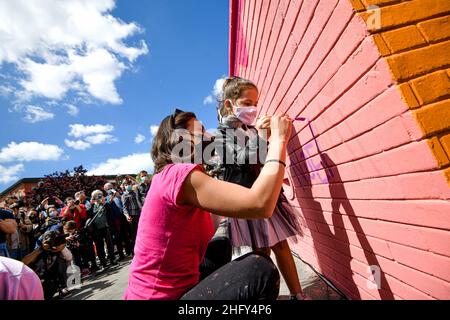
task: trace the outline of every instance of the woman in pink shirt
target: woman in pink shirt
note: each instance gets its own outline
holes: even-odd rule
[[[127,300],[223,299],[230,300],[247,300],[276,299],[279,291],[279,272],[269,257],[259,253],[251,253],[228,263],[201,281],[199,267],[204,258],[208,243],[215,232],[211,214],[235,218],[254,219],[268,218],[273,213],[279,194],[273,190],[281,190],[285,167],[286,145],[291,133],[292,120],[284,116],[273,116],[271,122],[272,135],[266,163],[251,189],[234,184],[214,179],[205,174],[203,167],[195,162],[193,149],[200,143],[205,130],[193,113],[178,111],[163,120],[154,141],[152,155],[155,165],[155,174],[142,211],[138,229],[134,257],[125,296]]]

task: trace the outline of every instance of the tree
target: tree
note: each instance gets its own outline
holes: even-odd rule
[[[74,167],[73,171],[66,170],[65,172],[55,172],[49,175],[46,175],[43,180],[39,182],[37,187],[33,188],[33,190],[26,195],[26,201],[28,205],[34,207],[40,204],[43,199],[52,196],[56,196],[64,201],[68,197],[74,197],[74,194],[79,191],[84,191],[88,197],[94,190],[98,189],[102,190],[104,185],[107,181],[104,176],[86,176],[87,170],[82,167],[84,166]]]

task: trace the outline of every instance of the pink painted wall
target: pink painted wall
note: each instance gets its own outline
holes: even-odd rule
[[[284,188],[302,226],[302,233],[297,244],[291,243],[293,250],[341,289],[349,297],[355,299],[450,299],[450,188],[414,117],[404,101],[385,60],[381,55],[363,20],[355,13],[350,2],[346,0],[231,0],[230,57],[230,73],[250,79],[260,87],[260,114],[286,113],[292,117],[301,116],[310,120],[311,126],[304,122],[296,122],[294,133],[289,145],[289,163]],[[381,289],[371,286],[372,277],[368,266],[378,266],[381,270]]]

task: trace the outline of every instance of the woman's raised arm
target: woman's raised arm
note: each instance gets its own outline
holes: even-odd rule
[[[238,218],[252,219],[267,218],[271,216],[275,207],[283,181],[285,168],[281,163],[269,160],[279,160],[284,162],[286,158],[286,144],[290,137],[292,128],[292,120],[285,116],[273,116],[271,122],[271,126],[272,136],[267,156],[267,161],[262,170],[258,178],[250,189],[239,185],[214,179],[197,170],[193,171],[187,178],[183,184],[182,191],[177,199],[177,203],[182,204],[190,204],[219,215]]]

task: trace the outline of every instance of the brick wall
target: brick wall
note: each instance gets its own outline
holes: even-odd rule
[[[450,60],[450,0],[230,0],[230,73],[253,80],[260,89],[260,114],[286,113],[292,117],[301,116],[308,120],[295,122],[294,134],[289,144],[288,168],[284,188],[302,226],[302,234],[290,245],[300,256],[337,285],[349,297],[355,299],[450,299],[450,293]],[[380,268],[381,287],[374,286],[370,265]]]

